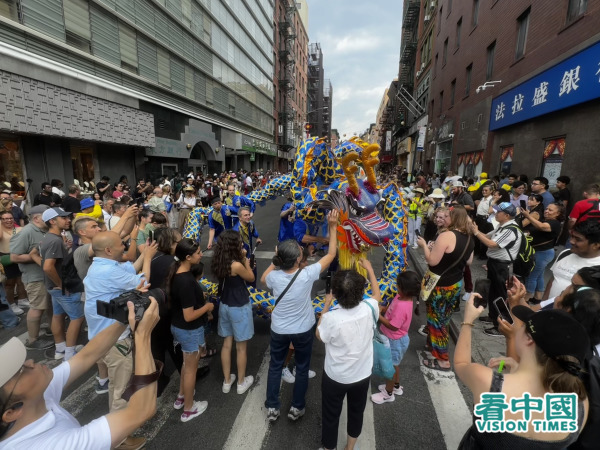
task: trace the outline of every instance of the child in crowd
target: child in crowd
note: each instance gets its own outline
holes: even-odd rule
[[[395,401],[395,395],[403,395],[403,389],[399,382],[399,365],[409,346],[410,341],[408,332],[411,324],[413,305],[413,299],[419,295],[421,286],[421,278],[413,271],[407,271],[399,274],[397,278],[397,289],[398,293],[389,305],[384,313],[380,315],[379,321],[383,324],[380,329],[383,337],[388,339],[391,351],[392,361],[395,368],[393,379],[387,380],[385,384],[379,385],[379,392],[371,396],[371,400],[377,404]]]

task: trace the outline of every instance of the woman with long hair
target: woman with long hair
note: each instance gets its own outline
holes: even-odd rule
[[[563,205],[558,203],[551,203],[544,211],[544,220],[536,219],[533,214],[526,210],[522,211],[524,218],[530,222],[531,226],[529,229],[532,240],[531,244],[535,251],[535,267],[527,278],[525,283],[529,296],[541,300],[544,293],[544,275],[546,266],[554,259],[555,254],[554,247],[562,229],[561,224],[564,220],[564,213],[565,209]]]
[[[198,416],[204,412],[208,405],[206,401],[194,401],[197,368],[199,359],[207,355],[204,333],[204,327],[207,322],[207,314],[214,309],[214,304],[206,302],[201,288],[191,271],[192,265],[199,263],[202,255],[199,245],[192,240],[187,238],[182,240],[176,245],[174,259],[166,284],[167,288],[167,297],[171,313],[171,330],[175,342],[180,344],[183,354],[183,364],[181,372],[179,393],[174,403],[174,409],[184,408],[181,418],[181,422],[186,422]]]
[[[530,194],[528,198],[527,206],[526,210],[521,210],[519,215],[517,217],[517,221],[524,231],[530,232],[536,228],[532,224],[532,219],[544,222],[544,212],[543,197],[538,194]],[[526,213],[530,213],[526,216],[525,215]]]
[[[449,338],[448,325],[452,313],[460,300],[460,295],[463,284],[463,273],[466,265],[472,263],[474,244],[469,225],[469,218],[465,209],[460,207],[455,207],[450,211],[451,222],[448,230],[441,233],[436,240],[430,251],[424,239],[418,238],[418,244],[423,250],[430,271],[434,274],[440,276],[438,281],[426,302],[427,308],[427,319],[428,333],[426,346],[428,350],[427,357],[422,363],[427,368],[444,371],[451,371],[448,353],[448,342]]]
[[[499,432],[490,433],[480,432],[474,423],[464,436],[459,448],[479,449],[490,448],[527,448],[560,449],[566,448],[576,441],[588,418],[589,404],[587,393],[582,379],[586,355],[590,348],[590,341],[585,329],[573,316],[564,311],[554,309],[535,312],[523,305],[512,307],[512,315],[515,319],[515,352],[520,362],[505,357],[507,368],[502,374],[493,367],[488,367],[472,362],[471,337],[474,322],[483,310],[483,305],[475,308],[473,301],[479,294],[473,294],[467,303],[459,337],[454,354],[454,363],[456,374],[471,391],[475,404],[480,404],[482,393],[505,393],[503,404],[510,404],[513,399],[521,399],[526,392],[532,397],[544,399],[545,394],[552,393],[577,394],[577,426],[574,431],[545,432],[529,424],[527,431]],[[523,418],[523,412],[504,411],[504,420],[519,420]],[[531,411],[531,421],[546,419],[543,412]]]
[[[266,282],[267,287],[273,290],[273,297],[280,300],[271,312],[270,360],[267,387],[267,398],[265,404],[267,408],[267,419],[272,423],[279,417],[281,404],[279,395],[283,366],[291,341],[295,351],[296,373],[292,403],[287,418],[295,421],[305,413],[305,396],[308,385],[308,374],[312,350],[313,336],[312,329],[315,323],[315,316],[311,299],[311,290],[313,285],[334,260],[336,253],[338,212],[334,210],[327,215],[329,238],[328,253],[316,263],[300,269],[299,265],[303,258],[302,249],[295,240],[286,240],[278,245],[271,264],[261,277],[261,282]]]
[[[212,262],[212,273],[217,277],[219,285],[220,302],[218,322],[218,333],[224,340],[221,352],[221,359],[224,378],[222,389],[223,393],[228,393],[236,379],[236,375],[231,374],[231,354],[234,340],[236,344],[237,370],[237,394],[244,394],[253,383],[254,379],[251,375],[246,376],[247,352],[247,343],[253,336],[254,330],[252,309],[246,282],[250,283],[255,280],[254,273],[250,265],[250,259],[246,257],[246,251],[239,233],[232,230],[225,230],[220,236],[214,251]]]

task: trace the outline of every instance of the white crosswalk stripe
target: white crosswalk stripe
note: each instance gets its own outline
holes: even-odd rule
[[[422,364],[423,360],[421,352],[417,352],[422,373],[424,375],[430,395],[445,442],[448,449],[457,449],[461,439],[468,428],[471,424],[472,418],[471,413],[461,393],[453,372],[442,372],[425,368]]]

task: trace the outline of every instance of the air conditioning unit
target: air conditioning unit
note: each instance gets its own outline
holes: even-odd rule
[[[431,0],[430,6],[432,9],[436,7],[436,1],[434,0],[432,2]]]
[[[422,72],[425,67],[425,63],[422,63],[421,66],[421,70]]]
[[[426,22],[430,21],[431,17],[431,16],[427,14],[427,15],[424,16],[424,21]]]
[[[421,73],[421,70],[419,70],[418,72],[417,70],[416,76],[417,78],[420,77]]]

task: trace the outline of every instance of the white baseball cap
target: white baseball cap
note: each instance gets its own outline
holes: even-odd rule
[[[27,352],[23,343],[17,337],[12,337],[8,342],[0,347],[0,361],[2,361],[0,368],[0,387],[4,386],[22,367],[26,359]]]
[[[50,220],[60,216],[61,217],[65,217],[71,215],[71,213],[64,211],[62,208],[56,207],[52,208],[50,208],[44,211],[42,215],[42,219],[44,222],[48,222]]]

